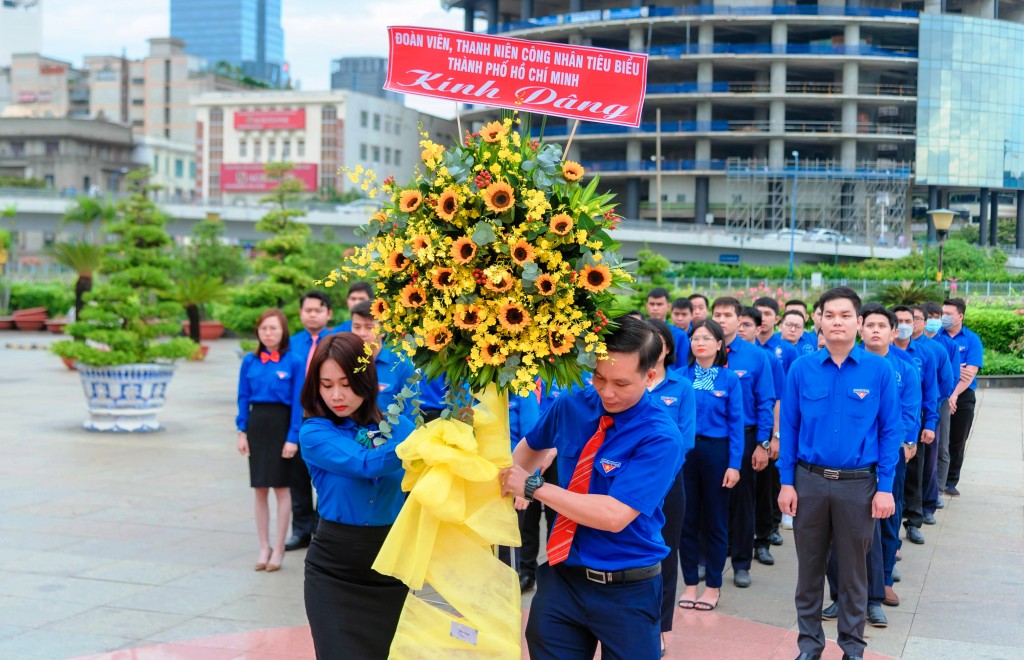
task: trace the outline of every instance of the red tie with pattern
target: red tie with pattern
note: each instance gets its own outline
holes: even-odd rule
[[[311,337],[311,346],[309,351],[307,355],[306,366],[306,371],[307,373],[312,359],[318,346],[319,335]]]
[[[596,453],[604,442],[607,429],[613,425],[614,421],[610,415],[603,415],[600,419],[598,429],[585,445],[580,456],[567,490],[572,492],[584,494],[588,493]],[[547,553],[549,565],[553,566],[564,561],[569,555],[574,535],[577,528],[577,523],[564,515],[559,514],[547,544]]]

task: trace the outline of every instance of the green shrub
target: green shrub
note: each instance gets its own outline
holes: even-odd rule
[[[10,309],[13,311],[38,307],[46,307],[50,316],[65,315],[74,303],[74,288],[71,284],[64,282],[14,282],[11,289]]]
[[[983,345],[986,349],[1004,353],[1019,352],[1010,346],[1016,342],[1024,335],[1024,316],[1010,310],[984,309],[968,309],[965,315],[964,325],[980,336]]]
[[[984,365],[980,372],[981,375],[1024,375],[1024,358],[1013,355],[998,352],[987,349],[984,352]]]

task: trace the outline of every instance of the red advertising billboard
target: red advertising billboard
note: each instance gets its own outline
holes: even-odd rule
[[[295,109],[291,110],[266,110],[234,111],[234,130],[300,130],[305,128],[305,109]]]
[[[257,163],[247,164],[221,164],[221,191],[226,192],[263,192],[270,191],[275,187],[275,183],[266,178],[264,164]],[[318,168],[316,164],[301,163],[295,165],[291,172],[291,176],[301,181],[305,191],[316,191],[318,183]]]
[[[475,33],[401,26],[389,27],[390,49],[386,90],[476,104],[494,106],[604,123],[639,127],[646,83],[647,54],[598,48],[496,37]]]

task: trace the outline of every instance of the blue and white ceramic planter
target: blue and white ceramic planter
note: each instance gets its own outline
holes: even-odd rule
[[[162,426],[156,418],[157,413],[164,407],[166,390],[175,369],[175,365],[151,364],[133,364],[108,367],[85,365],[78,362],[77,366],[82,381],[90,417],[82,425],[86,430],[105,432],[149,432],[161,430]]]

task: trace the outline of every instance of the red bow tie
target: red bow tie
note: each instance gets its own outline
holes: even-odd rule
[[[261,352],[260,357],[262,363],[265,364],[269,361],[276,363],[280,361],[280,355],[278,351],[274,351],[270,353],[265,352]]]

